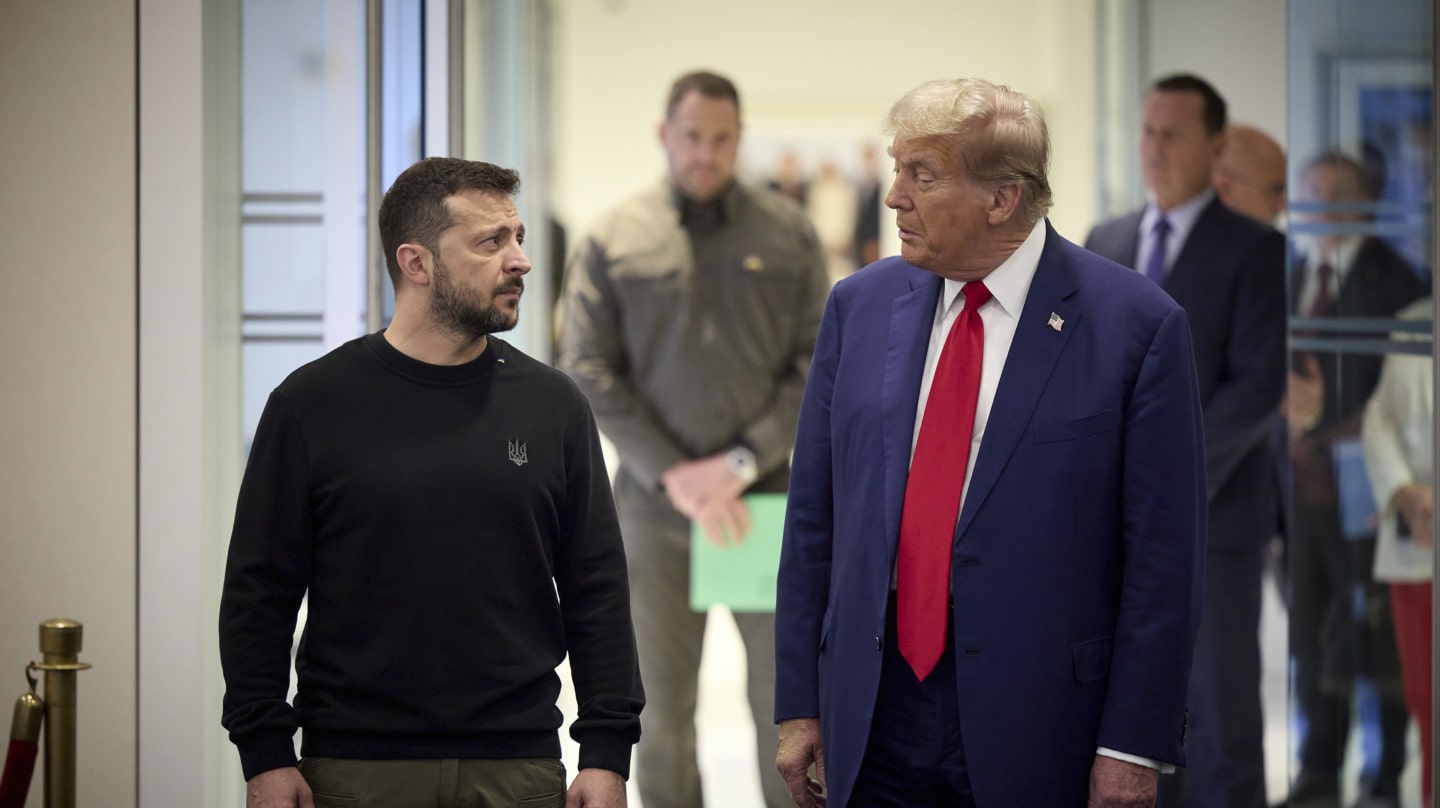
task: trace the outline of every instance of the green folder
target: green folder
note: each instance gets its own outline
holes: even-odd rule
[[[707,539],[698,523],[692,523],[690,597],[691,609],[703,612],[713,605],[724,605],[736,612],[774,612],[776,585],[785,514],[786,496],[782,494],[754,494],[743,497],[751,515],[752,529],[742,544],[718,548]]]

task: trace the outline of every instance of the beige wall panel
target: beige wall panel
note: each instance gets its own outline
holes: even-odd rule
[[[71,616],[85,624],[84,659],[96,668],[79,675],[79,804],[131,807],[135,792],[136,547],[135,186],[135,3],[131,0],[88,0],[84,3],[0,0],[0,221],[5,305],[0,321],[0,342],[7,346],[0,368],[0,583],[0,698],[6,706],[23,688],[22,665],[38,657],[37,624],[50,617]],[[41,805],[38,780],[28,805]]]
[[[557,112],[555,186],[557,207],[567,224],[582,231],[595,217],[629,193],[662,176],[665,164],[655,135],[670,81],[686,70],[706,67],[731,76],[740,88],[745,125],[754,131],[795,122],[854,124],[875,131],[890,105],[908,90],[928,79],[978,76],[1009,85],[1039,100],[1046,110],[1055,147],[1052,169],[1057,202],[1051,218],[1064,236],[1080,241],[1094,218],[1095,80],[1092,7],[1069,0],[1018,0],[1014,2],[903,0],[880,4],[859,0],[736,0],[720,5],[681,0],[557,0],[554,50]]]

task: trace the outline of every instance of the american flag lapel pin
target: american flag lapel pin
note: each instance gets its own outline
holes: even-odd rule
[[[1058,333],[1063,329],[1064,321],[1057,313],[1052,312],[1047,323],[1052,329]]]

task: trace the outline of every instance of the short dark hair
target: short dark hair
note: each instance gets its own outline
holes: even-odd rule
[[[473,191],[502,193],[513,197],[519,189],[520,180],[518,172],[487,163],[448,157],[430,157],[417,162],[400,173],[384,196],[378,215],[378,224],[388,272],[398,290],[400,275],[396,252],[401,244],[410,243],[422,245],[438,256],[439,236],[454,223],[445,199],[458,194]]]
[[[1207,135],[1212,137],[1223,131],[1227,123],[1227,105],[1223,98],[1209,82],[1193,74],[1175,74],[1157,80],[1151,87],[1151,92],[1194,92],[1201,96],[1203,103],[1202,113]]]
[[[677,106],[687,93],[694,91],[713,99],[728,100],[734,103],[738,114],[740,107],[738,92],[734,84],[728,78],[709,71],[696,71],[680,76],[672,85],[666,107],[666,121],[671,119]]]

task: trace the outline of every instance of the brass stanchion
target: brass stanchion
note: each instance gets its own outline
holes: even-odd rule
[[[76,808],[76,794],[77,672],[92,667],[77,660],[83,640],[83,626],[74,620],[59,618],[41,622],[39,629],[42,663],[31,663],[30,668],[44,671],[45,734],[45,794],[44,805],[48,808]]]

